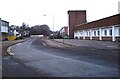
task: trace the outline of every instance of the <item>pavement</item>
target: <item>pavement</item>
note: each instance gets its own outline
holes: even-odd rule
[[[54,40],[54,41],[51,39],[44,39],[43,42],[44,45],[49,46],[56,48],[73,48],[75,46],[69,45],[64,43],[64,44],[61,42]]]
[[[88,47],[102,49],[119,49],[120,47],[120,43],[118,42],[105,41],[101,41],[89,40],[85,40],[71,39],[54,39],[54,42],[53,39],[47,39],[43,41],[49,46],[62,48],[67,47],[77,47],[75,48],[79,47],[77,48],[82,47]]]
[[[115,61],[112,62],[118,62],[118,58],[120,49],[120,43],[118,42],[103,41],[88,40],[84,40],[72,39],[63,39],[65,40],[61,39],[53,39],[55,40],[51,39],[45,39],[43,40],[44,44],[44,45],[49,46],[55,48],[65,49],[66,51],[66,49],[72,51],[80,52],[86,54],[93,55],[91,54],[96,55],[109,58],[111,60],[109,61],[113,61],[111,59],[111,56]],[[105,58],[104,60],[106,60]]]

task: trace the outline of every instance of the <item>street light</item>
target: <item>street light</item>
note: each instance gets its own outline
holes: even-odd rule
[[[52,15],[53,25],[53,42],[54,40],[54,15]]]
[[[44,18],[43,23],[44,26],[46,23],[45,19],[46,21],[46,18]],[[43,17],[46,17],[48,15],[44,14],[43,13]],[[45,39],[47,38],[45,37],[44,37]]]
[[[47,23],[45,21],[46,18],[44,18],[43,23],[43,24]],[[44,14],[43,13],[43,17],[46,17],[48,15]]]
[[[54,14],[52,14],[52,19],[53,31],[53,42],[54,40]],[[45,14],[43,14],[43,16],[48,16]]]

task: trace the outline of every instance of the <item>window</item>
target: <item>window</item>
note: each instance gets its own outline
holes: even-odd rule
[[[109,30],[109,35],[112,35],[112,29]]]
[[[2,22],[2,26],[5,26],[5,22],[3,20]]]
[[[120,27],[119,29],[119,36],[120,34]]]
[[[104,35],[107,35],[107,30],[104,30]]]
[[[89,31],[89,35],[90,37],[90,33]]]
[[[96,31],[94,31],[94,36],[96,36]]]
[[[87,32],[87,36],[89,36],[88,31]]]
[[[98,35],[99,37],[100,33],[98,30]]]

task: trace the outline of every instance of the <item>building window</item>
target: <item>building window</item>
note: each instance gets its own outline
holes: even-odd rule
[[[89,37],[90,35],[90,30],[89,32]]]
[[[120,27],[119,29],[119,36],[120,34]]]
[[[109,35],[112,35],[112,29],[109,30]]]
[[[5,22],[3,20],[2,25],[3,26],[5,26]]]
[[[107,30],[104,30],[104,34],[106,37],[107,34]]]
[[[98,35],[99,37],[100,33],[98,30]]]
[[[94,31],[94,36],[96,36],[96,31]]]
[[[89,36],[88,31],[87,32],[87,36]]]

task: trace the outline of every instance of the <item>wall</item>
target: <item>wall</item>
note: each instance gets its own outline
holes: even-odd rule
[[[76,38],[81,39],[82,39],[82,38],[86,40],[100,40],[113,41],[120,41],[120,25],[115,25],[111,26],[105,27],[90,29],[80,30],[74,32],[74,36],[75,34],[74,38],[78,37]],[[113,39],[114,37],[115,39],[116,40]],[[100,31],[101,28],[101,33]],[[106,29],[106,34],[105,32]],[[114,26],[114,30],[113,28]]]

